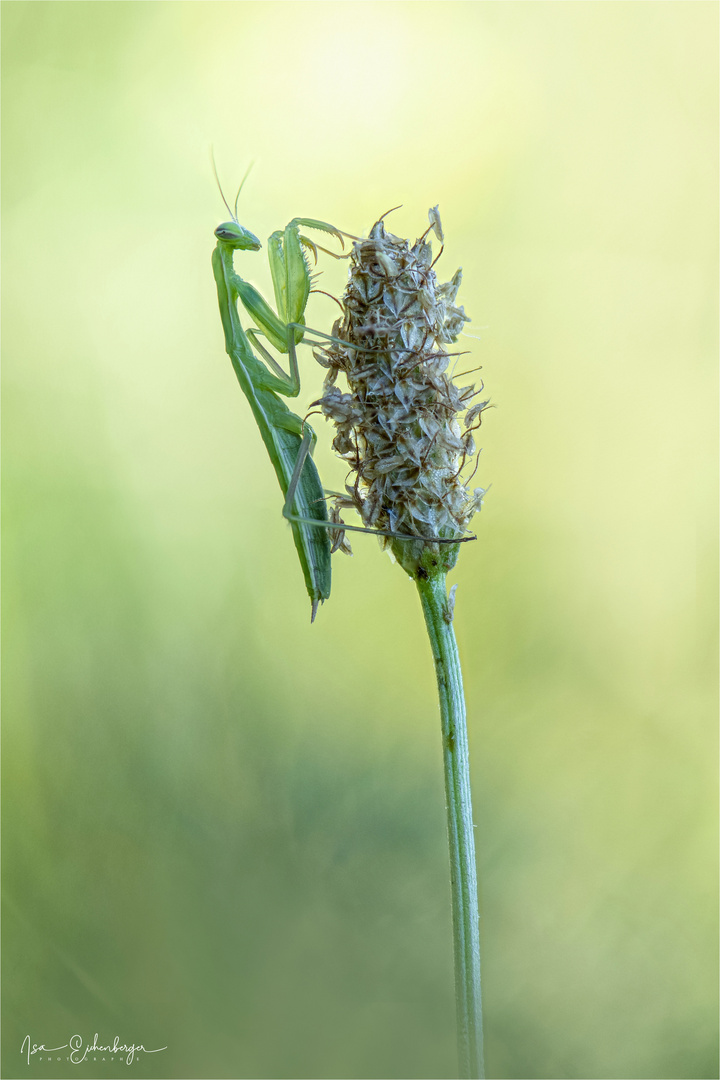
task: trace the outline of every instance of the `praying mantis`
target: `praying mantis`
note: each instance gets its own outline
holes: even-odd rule
[[[315,619],[319,604],[329,597],[331,586],[331,556],[346,530],[402,539],[444,543],[459,542],[437,537],[419,537],[350,525],[328,518],[326,498],[312,455],[317,437],[309,424],[291,411],[279,395],[294,397],[300,392],[300,382],[296,349],[307,332],[333,342],[336,338],[306,327],[304,317],[312,282],[305,247],[317,255],[317,245],[299,230],[310,229],[326,232],[344,243],[342,230],[316,219],[298,217],[268,238],[268,256],[277,314],[253,285],[234,272],[234,252],[259,251],[262,243],[236,219],[239,188],[233,211],[219,188],[231,218],[213,231],[217,242],[211,257],[227,351],[240,386],[247,398],[285,498],[283,514],[289,521],[311,603],[311,622]],[[260,340],[260,335],[281,354],[288,356],[289,374],[284,371]],[[244,330],[238,312],[238,300],[256,325]]]
[[[233,258],[235,251],[259,251],[262,245],[256,236],[237,222],[237,198],[232,220],[221,224],[215,231],[217,241],[212,260],[227,351],[241,387],[249,403],[287,503],[288,498],[298,520],[291,520],[293,536],[311,603],[311,622],[315,617],[319,604],[330,596],[331,578],[329,524],[324,492],[311,454],[316,440],[315,432],[277,396],[297,397],[300,387],[296,347],[303,338],[305,309],[310,291],[310,271],[302,246],[315,246],[299,232],[301,228],[312,228],[332,234],[342,241],[340,232],[322,221],[295,217],[284,230],[273,233],[268,242],[270,268],[277,309],[277,315],[257,290],[234,271]],[[258,339],[261,333],[275,349],[289,357],[290,373],[284,371]],[[238,299],[258,327],[244,331],[238,313]],[[253,348],[263,357],[264,364],[256,357]]]

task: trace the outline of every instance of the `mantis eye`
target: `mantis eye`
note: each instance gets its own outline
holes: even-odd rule
[[[222,224],[215,229],[215,236],[219,239],[226,241],[231,241],[237,237],[237,231],[233,226]]]

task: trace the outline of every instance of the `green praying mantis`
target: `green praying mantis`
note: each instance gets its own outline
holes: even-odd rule
[[[300,228],[316,228],[340,237],[337,230],[322,222],[297,217],[284,230],[273,233],[268,242],[270,268],[278,314],[274,312],[256,289],[233,271],[234,251],[258,251],[262,244],[251,232],[240,225],[235,214],[215,230],[217,244],[211,257],[227,351],[243,392],[247,398],[283,492],[297,520],[291,520],[293,536],[312,606],[311,619],[315,618],[319,603],[329,597],[331,588],[330,541],[325,497],[311,452],[317,438],[312,428],[288,408],[280,396],[297,397],[300,387],[296,348],[303,336],[304,314],[310,290],[310,272],[303,250]],[[288,355],[290,372],[286,373],[259,340],[260,332],[277,351]],[[238,313],[238,299],[258,327],[244,331]],[[256,357],[253,346],[266,363]]]
[[[232,218],[215,228],[216,247],[211,255],[226,348],[239,383],[246,396],[285,498],[282,515],[289,521],[311,603],[311,622],[315,618],[319,604],[329,597],[331,586],[331,555],[344,531],[367,532],[382,536],[439,543],[459,542],[435,537],[419,537],[349,525],[328,518],[326,498],[312,455],[317,437],[309,424],[289,409],[282,397],[296,397],[301,389],[296,349],[307,332],[330,342],[338,339],[306,327],[304,317],[312,283],[306,250],[312,251],[316,259],[318,246],[299,230],[311,229],[328,233],[343,243],[343,236],[351,235],[317,219],[298,217],[268,238],[268,256],[277,314],[253,285],[237,275],[233,263],[235,251],[259,251],[262,245],[254,234],[238,223],[237,206],[241,185],[232,211],[220,188],[221,195]],[[261,341],[261,336],[290,362],[288,375]],[[244,330],[238,312],[238,301],[256,325]],[[335,258],[343,257],[320,247]]]

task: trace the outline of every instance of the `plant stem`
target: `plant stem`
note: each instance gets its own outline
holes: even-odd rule
[[[460,1075],[464,1080],[480,1080],[484,1077],[477,880],[472,812],[466,715],[460,664],[446,589],[445,572],[422,579],[416,578],[435,663],[440,703],[451,881],[458,1052]]]

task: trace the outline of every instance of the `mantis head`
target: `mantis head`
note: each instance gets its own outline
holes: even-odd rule
[[[241,226],[235,221],[228,221],[220,225],[215,229],[214,234],[217,239],[225,243],[234,250],[250,250],[257,251],[262,247],[261,242],[248,230]]]

